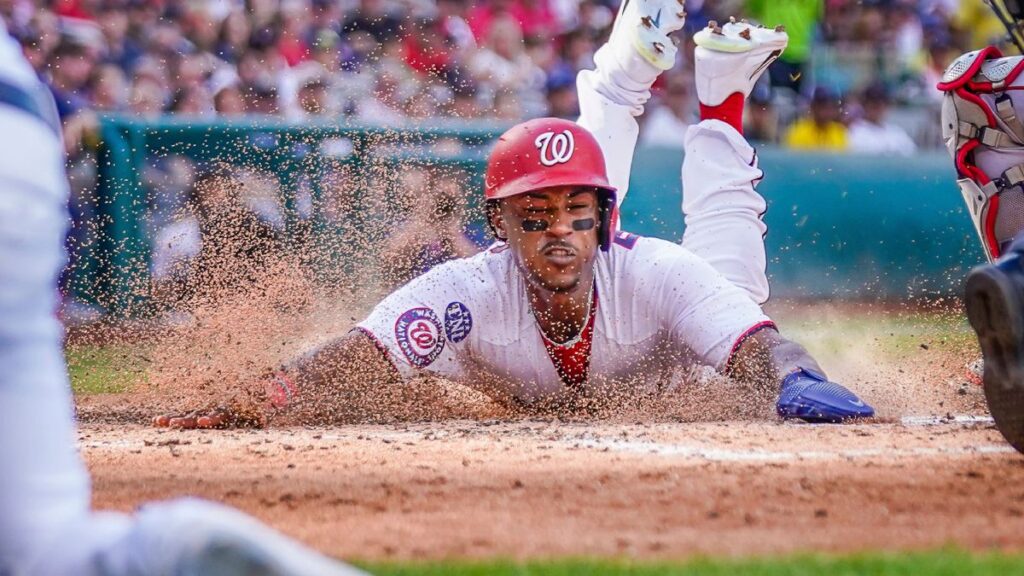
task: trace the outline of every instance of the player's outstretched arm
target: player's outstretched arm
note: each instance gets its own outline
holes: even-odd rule
[[[356,329],[343,336],[333,340],[289,363],[279,372],[267,375],[254,398],[237,399],[227,405],[180,415],[167,414],[158,416],[153,420],[156,426],[188,429],[203,428],[264,427],[273,415],[285,411],[301,410],[321,414],[339,414],[347,412],[372,410],[375,404],[370,397],[375,393],[384,393],[400,382],[400,376],[394,366],[369,335]]]
[[[747,339],[733,357],[728,370],[731,377],[746,382],[760,390],[777,390],[779,395],[775,407],[780,417],[788,419],[794,418],[817,423],[836,423],[858,418],[869,418],[874,416],[874,409],[844,387],[829,380],[820,367],[803,346],[785,338],[774,330],[764,329]]]

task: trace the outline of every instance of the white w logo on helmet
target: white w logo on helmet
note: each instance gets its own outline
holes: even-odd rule
[[[540,150],[540,160],[543,165],[549,167],[559,164],[568,162],[573,156],[575,146],[573,133],[568,128],[561,133],[547,132],[538,136],[535,141],[535,146]]]

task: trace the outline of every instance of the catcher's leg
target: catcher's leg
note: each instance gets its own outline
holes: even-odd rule
[[[650,88],[660,74],[674,65],[677,50],[669,35],[682,27],[685,19],[681,0],[623,0],[609,40],[595,54],[596,70],[582,70],[576,80],[581,113],[578,123],[593,134],[601,146],[606,163],[610,184],[618,189],[617,200],[620,207],[627,193],[633,155],[639,131],[635,118],[643,113],[644,105],[650,98]]]
[[[768,300],[769,288],[765,270],[766,259],[763,239],[767,229],[761,218],[766,209],[765,201],[754,189],[764,174],[758,169],[756,153],[742,136],[742,113],[745,100],[759,77],[782,52],[789,40],[784,32],[735,22],[720,28],[715,23],[696,34],[695,69],[702,121],[688,130],[685,145],[686,153],[682,169],[683,205],[686,225],[682,245],[705,259],[731,282],[747,292],[759,304]]]
[[[988,406],[999,430],[1017,450],[1024,452],[1024,237],[1020,237],[1006,250],[1005,254],[993,263],[980,266],[971,272],[966,283],[965,302],[969,320],[977,335],[984,357],[983,386]]]

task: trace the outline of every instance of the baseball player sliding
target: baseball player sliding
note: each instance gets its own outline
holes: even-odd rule
[[[211,503],[190,499],[146,505],[134,516],[91,513],[88,475],[75,449],[70,391],[61,349],[62,329],[55,317],[57,276],[64,262],[63,241],[68,221],[63,151],[53,100],[22,55],[19,45],[9,37],[0,18],[0,133],[6,136],[0,140],[0,362],[5,368],[0,375],[0,574],[37,575],[83,575],[200,574],[214,576],[262,574],[271,575],[354,575],[362,573],[337,563],[298,545],[237,511]]]
[[[625,199],[640,116],[656,77],[673,66],[677,49],[669,35],[682,27],[685,16],[681,0],[625,0],[609,40],[595,55],[596,69],[580,73],[577,82],[582,115],[577,123],[547,117],[519,124],[502,135],[489,157],[485,183],[486,215],[497,242],[484,253],[436,267],[389,295],[351,332],[288,364],[269,384],[269,405],[276,410],[297,402],[341,402],[347,386],[398,386],[402,380],[429,372],[480,390],[494,398],[529,411],[578,410],[664,389],[674,368],[702,363],[759,388],[778,390],[777,411],[781,417],[832,423],[873,416],[874,410],[845,388],[829,380],[803,347],[781,336],[760,306],[769,296],[763,239],[765,202],[754,189],[761,176],[755,152],[741,134],[743,103],[759,76],[783,52],[788,39],[784,31],[731,22],[721,27],[714,24],[696,35],[696,74],[702,121],[688,131],[682,177],[687,228],[681,245],[616,231],[618,205]],[[220,409],[201,414],[156,417],[156,425],[191,428],[240,424],[238,411]]]

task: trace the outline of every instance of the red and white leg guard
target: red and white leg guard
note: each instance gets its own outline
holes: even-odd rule
[[[1024,56],[1004,57],[996,47],[989,47],[962,55],[950,65],[937,87],[946,94],[942,110],[943,137],[956,165],[959,186],[988,258],[993,260],[999,257],[1008,243],[1024,229],[1024,127],[1017,110],[1024,111]]]

